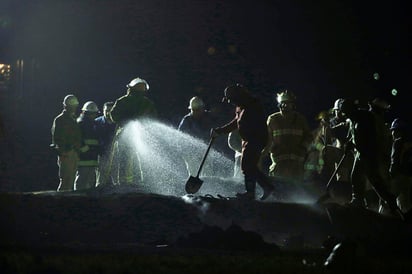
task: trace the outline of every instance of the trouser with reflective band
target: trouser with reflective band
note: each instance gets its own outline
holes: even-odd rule
[[[76,176],[74,187],[74,190],[81,190],[88,189],[92,188],[96,186],[97,179],[96,175],[97,167],[97,161],[95,161],[94,165],[88,166],[83,166],[79,164],[77,171]]]
[[[274,177],[278,177],[283,179],[287,181],[288,180],[302,182],[304,174],[304,157],[299,156],[292,154],[277,156],[276,157],[271,153],[272,164],[269,168],[269,175]]]
[[[65,152],[58,156],[57,165],[58,163],[59,169],[59,185],[57,189],[57,191],[70,191],[74,190],[74,184],[79,158],[78,154],[75,150],[71,150],[66,152]]]
[[[138,183],[143,181],[143,175],[141,165],[141,160],[137,151],[130,146],[118,140],[114,144],[114,154],[112,164],[116,169],[115,173],[117,174],[117,184],[129,184]]]

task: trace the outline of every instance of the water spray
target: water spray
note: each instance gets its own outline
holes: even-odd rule
[[[189,175],[184,161],[193,161],[195,165],[199,165],[201,157],[207,146],[203,141],[180,131],[172,127],[153,120],[145,120],[133,121],[128,123],[119,137],[119,142],[125,144],[129,149],[129,156],[136,157],[139,163],[139,167],[142,172],[142,180],[140,188],[145,192],[167,195],[180,196],[185,195],[184,185]],[[218,194],[225,196],[232,196],[243,188],[243,183],[232,178],[233,173],[234,161],[212,148],[208,158],[204,164],[204,172],[200,175],[205,182],[205,186],[199,193],[199,195],[209,194],[213,195]]]

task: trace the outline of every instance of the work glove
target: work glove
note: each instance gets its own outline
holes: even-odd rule
[[[212,128],[210,132],[210,136],[211,138],[215,138],[219,136],[221,134],[219,133],[218,132],[216,128]]]
[[[62,152],[61,153],[61,149],[59,149],[58,145],[54,144],[50,144],[50,146],[49,146],[51,150],[55,153],[57,154],[55,155],[61,156]]]

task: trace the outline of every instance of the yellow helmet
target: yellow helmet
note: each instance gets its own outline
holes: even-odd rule
[[[286,90],[279,93],[277,95],[277,101],[279,104],[285,102],[294,102],[296,100],[296,96],[291,92],[290,92],[287,90]]]
[[[321,111],[316,117],[316,120],[324,120],[328,119],[329,115],[330,115],[328,111],[324,110],[325,111]]]

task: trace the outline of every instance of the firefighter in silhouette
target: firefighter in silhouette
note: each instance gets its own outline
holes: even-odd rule
[[[333,116],[330,120],[329,125],[326,129],[326,132],[330,140],[322,151],[324,166],[322,173],[322,177],[326,183],[330,178],[331,174],[337,169],[336,176],[331,179],[335,181],[331,184],[330,191],[332,195],[335,199],[339,199],[346,203],[351,200],[351,192],[350,175],[354,160],[354,155],[353,151],[344,151],[344,144],[349,140],[349,130],[351,121],[342,113],[341,108],[342,103],[345,99],[339,98],[335,100],[332,110],[333,112]],[[339,165],[340,161],[343,157],[343,162]]]
[[[292,184],[302,184],[304,176],[304,165],[308,148],[312,140],[312,135],[306,118],[300,113],[296,111],[296,96],[291,92],[286,90],[277,94],[277,100],[279,111],[268,116],[267,121],[267,128],[269,135],[269,142],[263,154],[270,153],[270,157],[272,161],[269,170],[269,175],[275,177]]]
[[[98,115],[99,111],[98,107],[96,103],[92,101],[88,101],[83,105],[81,115],[77,118],[77,122],[81,130],[82,134],[82,145],[80,149],[78,168],[75,181],[74,190],[82,190],[89,189],[95,187],[96,183],[96,174],[98,167],[98,155],[100,147],[95,125],[95,119]]]
[[[63,101],[63,111],[58,116],[54,118],[53,124],[51,130],[52,138],[52,142],[51,146],[55,149],[58,155],[57,163],[59,168],[59,183],[57,191],[70,191],[74,190],[74,184],[79,158],[79,150],[81,146],[81,139],[82,139],[80,127],[76,122],[76,112],[79,106],[79,102],[76,96],[72,94],[68,94]]]
[[[100,148],[98,158],[99,166],[97,174],[97,181],[96,186],[98,186],[108,182],[108,183],[113,183],[112,174],[109,174],[107,178],[104,175],[108,168],[108,163],[110,158],[110,154],[115,133],[116,127],[115,123],[111,119],[109,114],[114,104],[111,100],[103,104],[103,114],[95,119],[95,125],[96,131],[99,141]],[[103,181],[104,177],[107,181],[107,182]]]
[[[354,101],[345,99],[342,103],[341,108],[342,113],[351,120],[350,136],[350,142],[345,143],[345,150],[354,149],[355,153],[355,158],[353,168],[351,175],[352,191],[352,198],[350,205],[363,208],[367,206],[365,201],[366,185],[368,181],[382,201],[388,206],[392,213],[403,218],[404,217],[396,202],[395,196],[391,194],[388,188],[387,175],[386,158],[385,129],[386,125],[372,112],[366,109],[361,109],[357,107]]]
[[[141,159],[136,151],[132,148],[128,142],[124,142],[121,137],[128,122],[146,118],[152,118],[158,116],[153,102],[146,96],[149,86],[145,80],[140,78],[135,78],[126,86],[127,90],[126,94],[116,100],[110,112],[110,116],[113,122],[116,123],[117,130],[111,160],[112,166],[116,165],[118,177],[116,184],[133,184],[141,182],[143,179],[143,174],[141,168]]]
[[[205,105],[202,99],[197,96],[195,96],[190,99],[188,108],[190,112],[184,116],[181,120],[178,126],[178,130],[194,137],[207,144],[210,136],[210,130],[213,126],[213,120],[209,111],[205,109]],[[182,156],[184,160],[189,175],[196,175],[198,167],[198,163],[201,161],[201,157],[199,153],[193,153],[193,151],[183,151]],[[212,176],[212,169],[209,163],[203,169],[202,173],[203,177],[206,174]]]
[[[393,141],[391,153],[391,158],[390,171],[392,191],[397,198],[397,203],[403,213],[409,211],[412,207],[411,199],[412,191],[412,141],[408,135],[407,124],[402,120],[396,117],[392,123],[390,129],[393,137]]]
[[[241,167],[244,177],[246,192],[237,194],[238,198],[243,198],[254,201],[256,193],[256,182],[263,190],[263,194],[259,200],[265,200],[273,192],[274,188],[269,179],[264,173],[259,170],[258,165],[261,153],[267,142],[267,131],[265,121],[265,116],[262,105],[258,99],[251,95],[248,89],[240,84],[236,84],[231,86],[226,87],[224,91],[224,97],[222,101],[233,104],[236,107],[234,119],[225,125],[212,130],[212,136],[217,136],[223,134],[227,134],[237,129],[242,140],[242,146]]]

